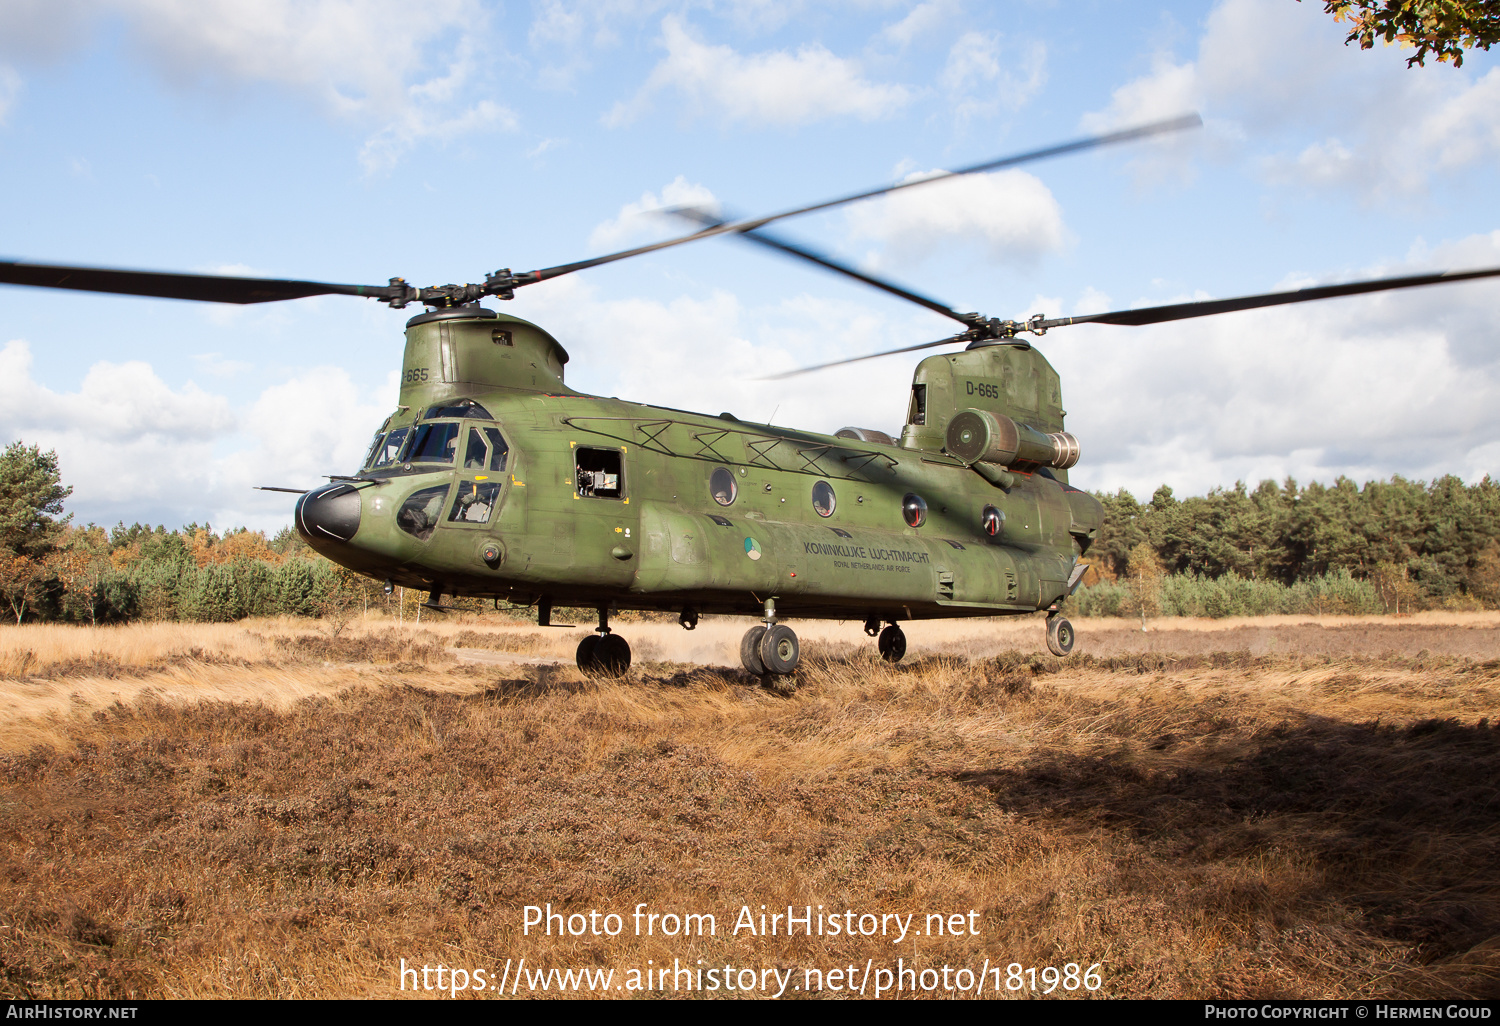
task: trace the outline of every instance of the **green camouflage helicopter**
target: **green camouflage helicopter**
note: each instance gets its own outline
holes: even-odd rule
[[[886,660],[899,661],[907,646],[900,622],[916,619],[1047,613],[1047,643],[1059,657],[1072,651],[1075,632],[1059,610],[1087,569],[1081,561],[1102,525],[1102,506],[1067,480],[1080,446],[1065,429],[1059,375],[1022,336],[1076,323],[1141,325],[1324,298],[1500,275],[1500,269],[1404,277],[1069,318],[1001,320],[963,312],[763,232],[770,222],[940,180],[1178,130],[1200,123],[1192,116],[1076,141],[760,218],[728,222],[691,209],[674,212],[701,223],[692,234],[575,263],[527,272],[496,271],[479,284],[416,288],[396,277],[382,287],[0,262],[0,283],[242,304],[333,294],[370,297],[400,309],[415,301],[429,308],[408,321],[398,407],[377,430],[363,467],[313,490],[271,489],[298,493],[295,526],[311,546],[335,562],[387,584],[425,590],[436,609],[443,595],[487,597],[536,610],[539,625],[550,626],[553,607],[597,608],[598,628],[577,647],[579,668],[619,676],[630,664],[630,645],[608,626],[611,610],[674,611],[689,630],[704,612],[758,617],[741,642],[741,661],[752,674],[790,675],[800,662],[798,638],[782,617],[860,620]],[[914,373],[907,419],[899,438],[856,426],[829,435],[586,395],[565,385],[566,350],[540,326],[480,307],[486,296],[508,301],[520,286],[715,235],[732,235],[802,258],[948,316],[964,327],[951,337],[857,359],[966,342],[963,351],[924,358]]]

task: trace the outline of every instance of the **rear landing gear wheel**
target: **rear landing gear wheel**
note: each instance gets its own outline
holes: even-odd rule
[[[761,641],[768,629],[762,625],[758,625],[749,629],[743,637],[740,648],[740,653],[742,664],[747,671],[757,677],[765,675],[768,671],[761,659],[760,652]]]
[[[1075,641],[1074,629],[1068,620],[1060,616],[1048,617],[1047,624],[1047,644],[1050,651],[1058,657],[1065,657],[1070,654],[1073,649]]]
[[[891,624],[881,632],[877,643],[879,652],[882,659],[891,663],[899,662],[904,656],[907,646],[906,638],[901,628],[895,624]]]
[[[598,672],[611,677],[623,677],[627,672],[631,663],[631,650],[624,638],[614,634],[608,634],[600,637],[594,655]]]
[[[580,641],[576,654],[577,669],[586,674],[590,674],[597,671],[596,659],[600,636],[593,634],[589,634]]]
[[[760,641],[760,660],[769,673],[779,675],[789,675],[795,671],[800,661],[800,648],[798,640],[792,629],[783,624],[778,624],[767,629]]]

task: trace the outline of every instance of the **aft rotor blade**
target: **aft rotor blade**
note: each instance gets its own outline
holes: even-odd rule
[[[967,326],[973,322],[975,315],[966,316],[940,302],[861,271],[800,244],[795,244],[760,230],[746,230],[735,234],[739,237],[813,263],[924,307]],[[671,208],[668,212],[704,225],[726,224],[696,207]]]
[[[392,286],[364,286],[293,280],[221,276],[84,267],[46,265],[0,261],[0,283],[24,286],[236,304],[250,304],[294,299],[329,294],[360,296],[381,299],[393,294]]]
[[[1042,319],[1028,324],[1041,330],[1074,324],[1095,323],[1140,326],[1252,309],[1292,304],[1324,299],[1500,276],[1500,268],[1458,272],[1448,272],[1372,280],[1219,300],[1201,301],[1066,318]]]
[[[781,380],[832,367],[940,346],[970,340],[970,335],[965,332],[955,336],[905,347],[860,356],[797,369],[779,374],[767,376],[758,380]]]
[[[635,256],[722,234],[748,232],[782,219],[823,210],[858,201],[963,175],[1000,169],[1199,126],[1202,119],[1195,113],[1113,132],[1083,138],[939,173],[930,177],[885,186],[761,217],[710,226],[692,234],[576,262],[522,273],[514,276],[514,285],[527,285]]]

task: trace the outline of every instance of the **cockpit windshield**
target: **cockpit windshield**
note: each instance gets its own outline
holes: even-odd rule
[[[412,463],[434,463],[453,464],[456,452],[460,425],[452,422],[428,422],[418,427],[403,462]]]
[[[410,433],[410,428],[398,428],[383,436],[378,432],[366,465],[370,469],[392,465],[398,462],[403,444]]]
[[[369,470],[405,463],[457,465],[468,471],[504,472],[507,468],[509,453],[508,443],[497,427],[476,424],[466,427],[464,423],[452,421],[428,421],[412,427],[399,427],[387,433],[377,431],[364,466]],[[471,408],[483,410],[475,404]]]

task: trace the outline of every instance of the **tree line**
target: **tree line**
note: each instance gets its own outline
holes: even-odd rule
[[[1428,483],[1398,477],[1361,486],[1342,476],[1332,484],[1263,481],[1252,491],[1243,484],[1211,490],[1206,496],[1179,499],[1164,485],[1144,504],[1123,489],[1112,494],[1095,493],[1105,508],[1105,524],[1087,557],[1096,567],[1085,583],[1117,590],[1127,582],[1160,579],[1164,596],[1174,588],[1183,601],[1167,610],[1185,615],[1230,615],[1195,610],[1216,595],[1211,604],[1290,612],[1314,611],[1294,597],[1318,591],[1341,594],[1345,612],[1404,612],[1424,608],[1493,608],[1500,604],[1500,486],[1488,477],[1473,486],[1452,475]],[[1297,608],[1271,609],[1280,600]]]

